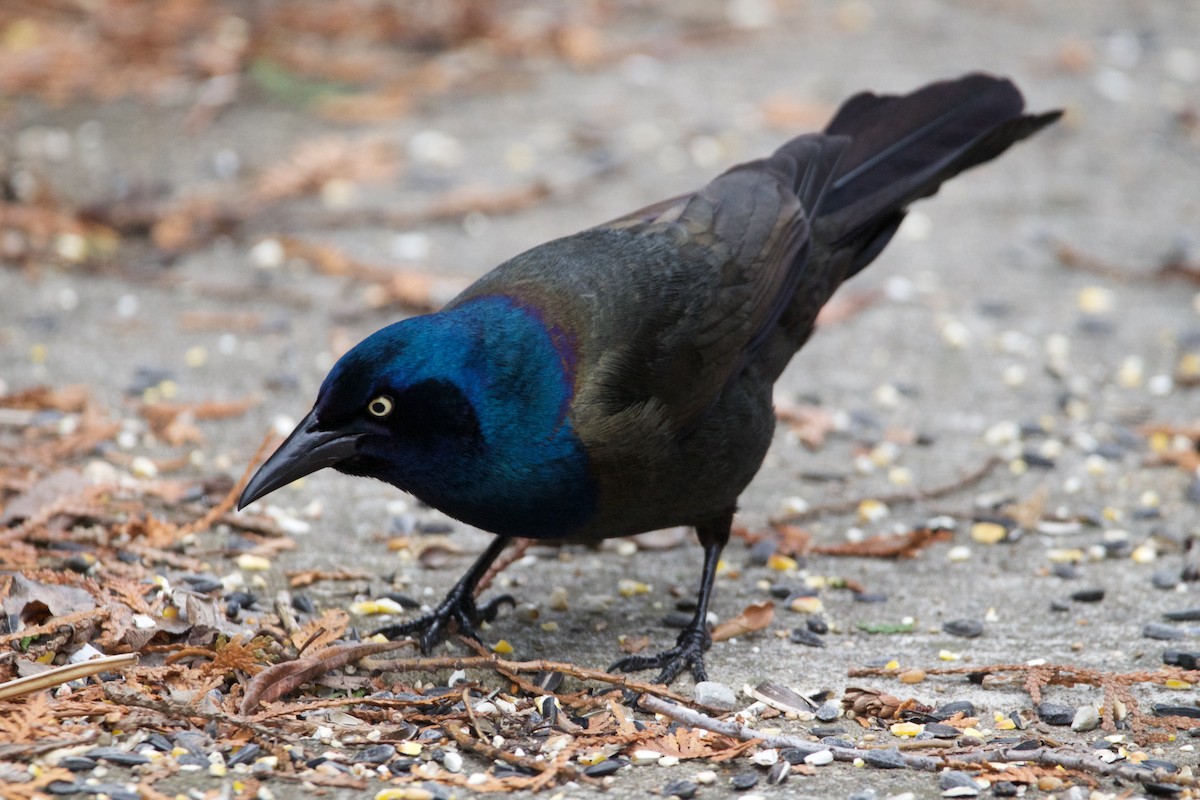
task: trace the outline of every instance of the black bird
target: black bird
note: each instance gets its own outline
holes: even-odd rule
[[[314,407],[244,489],[239,508],[320,467],[383,480],[496,537],[432,614],[381,630],[388,637],[416,634],[426,652],[454,629],[475,637],[475,625],[494,612],[494,603],[478,608],[473,590],[512,537],[593,541],[679,525],[694,526],[705,555],[695,615],[672,648],[653,656],[629,656],[611,665],[616,670],[660,669],[657,681],[668,684],[684,669],[705,680],[703,653],[711,642],[706,619],[718,557],[728,539],[738,497],[758,470],[773,436],[772,385],[812,332],[817,313],[841,283],[872,263],[895,233],[912,201],[935,193],[943,181],[986,161],[1057,119],[1061,112],[1025,115],[1023,98],[1011,81],[975,73],[900,96],[858,94],[842,105],[824,132],[798,136],[768,157],[733,167],[696,192],[663,201],[594,228],[535,247],[495,268],[437,313],[403,320],[374,333],[343,356],[324,380]]]

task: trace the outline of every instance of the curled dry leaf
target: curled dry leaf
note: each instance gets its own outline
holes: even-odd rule
[[[380,642],[357,642],[331,646],[304,658],[277,664],[261,671],[248,683],[239,711],[245,716],[255,710],[261,703],[274,701],[326,673],[369,656],[376,655],[410,645],[407,640]]]
[[[725,621],[717,625],[712,632],[712,641],[722,641],[748,633],[765,629],[771,623],[774,613],[774,602],[765,601],[747,606],[738,616]]]

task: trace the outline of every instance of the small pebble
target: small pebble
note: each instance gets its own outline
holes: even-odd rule
[[[1178,666],[1188,670],[1194,670],[1200,668],[1200,652],[1192,652],[1168,649],[1163,652],[1162,657],[1163,664]]]
[[[821,766],[834,762],[834,753],[830,750],[826,749],[813,752],[803,757],[803,762],[812,766]]]
[[[696,783],[702,785],[711,785],[716,782],[718,776],[716,772],[712,770],[704,770],[696,773],[693,777]]]
[[[997,797],[1016,797],[1020,791],[1018,785],[1009,781],[998,781],[992,785],[992,794]]]
[[[603,777],[614,774],[624,766],[624,762],[617,759],[607,759],[587,767],[582,772],[589,777]]]
[[[457,773],[461,772],[464,764],[463,756],[457,751],[450,750],[445,753],[442,762],[442,766],[448,771],[452,773]]]
[[[745,772],[732,776],[730,783],[731,787],[736,790],[741,791],[750,789],[756,786],[759,780],[758,776],[755,773]]]
[[[815,712],[816,719],[822,722],[831,722],[839,718],[841,714],[841,708],[839,702],[830,700],[823,703]]]
[[[1093,730],[1099,726],[1101,720],[1099,712],[1094,705],[1083,705],[1076,710],[1071,721],[1071,729],[1078,732],[1085,732]]]
[[[1160,623],[1146,623],[1142,629],[1142,637],[1166,641],[1182,639],[1186,637],[1186,632],[1180,628]]]
[[[825,647],[825,642],[820,636],[807,628],[794,628],[789,635],[789,639],[792,643],[805,645],[812,647]]]
[[[925,680],[926,676],[925,671],[918,668],[903,671],[898,677],[901,683],[910,684],[920,683]]]
[[[737,703],[736,695],[733,689],[722,683],[711,681],[703,681],[696,684],[694,688],[694,699],[697,704],[723,710],[731,710],[736,707]]]
[[[112,747],[100,747],[91,749],[83,754],[85,757],[127,767],[150,763],[151,759],[144,754],[127,751]]]
[[[1185,609],[1163,612],[1163,618],[1172,621],[1200,621],[1200,608],[1189,608]]]
[[[779,753],[777,749],[771,749],[761,750],[755,753],[751,757],[751,761],[758,766],[773,766],[779,762]]]
[[[686,780],[676,780],[665,785],[662,790],[662,795],[669,798],[673,797],[682,800],[690,800],[696,795],[698,788],[698,784],[692,781]]]
[[[1077,711],[1073,708],[1048,702],[1045,702],[1038,705],[1036,710],[1040,719],[1047,724],[1058,726],[1071,725]]]
[[[366,748],[356,754],[350,759],[350,763],[359,763],[376,765],[385,763],[393,758],[396,754],[396,748],[390,744],[378,744]]]
[[[972,525],[970,532],[971,538],[978,543],[988,545],[993,545],[1004,541],[1007,535],[1007,530],[1004,526],[994,522],[977,522]]]
[[[954,770],[946,770],[939,775],[938,784],[944,797],[972,797],[979,794],[979,789],[971,775],[965,772]]]
[[[950,635],[963,638],[978,638],[983,632],[983,623],[977,620],[967,619],[945,621],[942,627],[943,631]]]
[[[864,756],[864,761],[870,766],[883,769],[897,769],[906,767],[904,755],[895,749],[890,748],[888,749],[880,749],[868,750]]]
[[[1089,603],[1101,602],[1105,596],[1105,590],[1101,588],[1090,588],[1074,592],[1070,595],[1070,599],[1076,602]]]

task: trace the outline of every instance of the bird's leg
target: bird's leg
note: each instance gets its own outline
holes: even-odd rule
[[[655,683],[670,684],[685,668],[689,668],[696,682],[708,680],[703,656],[712,641],[707,622],[708,606],[712,594],[717,565],[723,548],[728,541],[732,520],[732,511],[720,519],[695,527],[705,554],[701,582],[697,598],[697,605],[694,617],[678,636],[675,647],[652,656],[631,655],[618,660],[609,667],[609,671],[629,672],[650,669],[662,670],[655,679]]]
[[[436,609],[430,613],[408,622],[384,627],[374,632],[392,640],[416,634],[422,651],[427,653],[451,633],[450,623],[454,623],[458,633],[479,640],[476,624],[494,619],[500,605],[507,603],[511,605],[516,603],[511,595],[502,595],[486,603],[481,607],[476,605],[474,594],[477,585],[492,564],[511,540],[510,538],[497,536],[453,587]]]

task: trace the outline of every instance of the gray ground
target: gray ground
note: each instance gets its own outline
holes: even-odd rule
[[[1020,689],[983,690],[949,678],[907,687],[887,680],[847,679],[847,667],[892,658],[911,666],[934,667],[945,648],[978,665],[1038,658],[1121,671],[1157,668],[1163,645],[1139,634],[1164,611],[1198,605],[1192,584],[1170,593],[1152,588],[1151,573],[1182,562],[1170,545],[1200,529],[1181,470],[1142,467],[1147,446],[1124,435],[1143,421],[1194,422],[1196,391],[1163,384],[1200,324],[1194,286],[1151,277],[1161,258],[1183,246],[1197,259],[1200,216],[1200,4],[1179,2],[812,2],[739,37],[585,72],[548,64],[514,89],[453,97],[373,130],[402,145],[420,131],[439,131],[462,143],[461,163],[414,169],[392,186],[365,188],[369,203],[419,209],[441,182],[503,186],[541,176],[570,182],[601,148],[622,165],[574,195],[519,214],[424,228],[430,247],[425,263],[454,275],[475,276],[520,250],[694,186],[728,164],[767,152],[788,134],[765,127],[758,109],[779,94],[816,108],[813,128],[837,102],[860,89],[905,90],[933,79],[981,69],[1016,77],[1034,110],[1065,106],[1064,123],[944,188],[849,291],[884,291],[882,301],[818,334],[779,382],[780,401],[814,400],[833,412],[865,412],[887,427],[929,435],[931,446],[900,445],[895,460],[919,487],[943,484],[1005,449],[983,437],[995,423],[1052,420],[1062,450],[1053,469],[1017,474],[1003,467],[977,487],[936,501],[895,507],[888,519],[860,525],[870,535],[948,512],[966,524],[981,494],[1026,499],[1044,488],[1050,513],[1110,512],[1104,524],[1065,537],[1031,533],[1014,544],[976,545],[965,531],[908,563],[812,557],[808,574],[850,577],[888,598],[883,604],[858,604],[847,592],[825,591],[826,617],[840,629],[817,651],[768,633],[714,646],[707,660],[713,678],[735,687],[770,679],[807,690],[865,684],[933,703],[966,697],[990,714],[1029,707]],[[11,390],[37,382],[90,384],[115,406],[139,365],[174,369],[182,400],[233,399],[257,391],[263,403],[242,419],[206,426],[205,470],[240,474],[266,427],[279,415],[296,420],[306,411],[335,351],[391,320],[386,314],[362,313],[352,287],[304,268],[258,269],[248,255],[259,235],[217,243],[161,275],[154,268],[115,278],[0,270],[0,380]],[[173,185],[209,178],[215,154],[231,148],[251,171],[329,126],[300,111],[247,99],[194,138],[179,133],[180,110],[124,103],[50,110],[25,105],[1,124],[9,146],[36,125],[99,132],[101,154],[45,165],[82,195],[97,194],[114,175],[165,176]],[[600,551],[537,551],[506,574],[520,600],[543,605],[550,586],[572,586],[571,610],[542,614],[560,623],[554,634],[504,616],[487,635],[512,641],[518,657],[551,657],[600,668],[614,658],[618,633],[648,634],[657,646],[675,635],[658,622],[669,606],[660,590],[693,588],[702,558],[698,547],[621,554],[611,542]],[[469,562],[465,554],[438,571],[422,571],[383,549],[395,492],[382,484],[323,473],[270,499],[291,508],[321,500],[325,513],[277,568],[346,566],[382,575],[398,570],[409,591],[440,595]],[[793,496],[815,503],[896,493],[886,465],[867,475],[855,469],[856,446],[869,436],[836,436],[814,453],[789,439],[782,427],[766,464],[743,498],[741,523],[757,530]],[[927,774],[864,772],[841,764],[762,794],[836,798],[863,787],[935,797],[937,783]],[[1125,556],[1081,563],[1075,581],[1052,576],[1047,548],[1096,546],[1113,530],[1126,530],[1136,545],[1161,530],[1159,559],[1142,565]],[[217,333],[187,333],[175,323],[182,309],[261,311],[287,323],[279,332],[242,336],[222,350]],[[715,611],[724,619],[765,595],[758,584],[781,576],[749,563],[746,545],[735,541],[725,558],[742,576],[720,578]],[[394,230],[348,228],[322,234],[366,261],[395,264]],[[632,798],[697,770],[688,766],[642,769],[618,776],[611,793]],[[1126,282],[1062,267],[1053,252],[1058,243],[1070,244],[1128,273]],[[828,515],[808,525],[819,543],[839,543],[858,523],[852,515]],[[995,612],[978,640],[955,639],[937,631],[944,620],[983,617]],[[1103,602],[1052,613],[1051,601],[1088,586],[1107,590]],[[895,622],[911,615],[918,624],[911,635],[870,636],[854,629],[857,622]],[[1112,310],[1085,320],[1079,294],[1093,285],[1112,291]],[[631,575],[656,587],[653,595],[619,598],[616,581]],[[514,147],[533,147],[531,173],[518,176],[505,162]],[[1058,336],[1070,344],[1063,378],[1046,369]],[[1100,699],[1095,690],[1052,690],[1051,699],[1071,705]],[[1163,747],[1164,758],[1196,766],[1186,738]],[[1191,694],[1141,688],[1139,698],[1192,704]],[[1134,519],[1148,491],[1161,500],[1161,519]],[[1123,387],[1117,375],[1129,359],[1141,359],[1143,378]],[[475,553],[486,536],[460,525],[454,541]],[[211,355],[202,368],[185,367],[184,352],[199,344]],[[780,608],[771,631],[803,625],[802,616]],[[1088,460],[1097,445],[1126,445],[1123,456]],[[1061,66],[1063,51],[1091,53],[1077,71]],[[1072,418],[1059,405],[1067,392],[1087,407]],[[293,375],[299,388],[272,390],[265,379]],[[955,544],[970,547],[970,559],[951,563],[946,554]],[[139,301],[132,317],[117,313],[126,295]],[[846,480],[820,483],[803,475],[832,472]],[[44,365],[30,361],[35,343],[47,347]],[[278,288],[304,299],[288,305]]]

